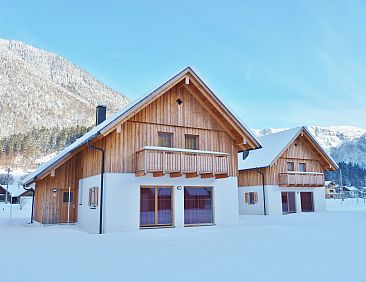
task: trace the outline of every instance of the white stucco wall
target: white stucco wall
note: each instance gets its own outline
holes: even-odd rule
[[[251,215],[262,215],[264,214],[263,195],[263,190],[262,186],[251,186],[249,187],[239,187],[238,192],[238,197],[239,213],[242,215],[246,214]],[[249,193],[247,192],[257,192],[258,196],[258,202],[255,204],[250,205],[252,204],[245,203],[245,193]]]
[[[105,179],[104,196],[104,232],[133,231],[139,230],[140,194],[140,186],[146,185],[159,186],[173,186],[174,227],[184,227],[184,186],[208,186],[213,187],[214,224],[219,225],[226,225],[238,223],[237,180],[236,176],[222,179],[217,179],[211,178],[207,179],[178,177],[179,178],[170,178],[169,176],[157,177],[153,177],[149,175],[141,177],[137,177],[133,174],[121,173],[106,173],[104,179]],[[87,206],[87,191],[89,187],[99,186],[100,180],[100,175],[80,180],[80,186],[83,190],[83,205],[79,206],[78,225],[90,233],[97,233],[99,224],[99,208],[92,210]],[[179,185],[183,188],[180,190],[176,189]]]
[[[90,233],[99,233],[99,206],[93,210],[88,206],[88,202],[89,188],[96,187],[100,187],[100,175],[96,175],[98,176],[94,176],[82,179],[79,181],[78,204],[77,223],[81,228]]]
[[[296,212],[301,212],[301,192],[313,192],[313,201],[314,211],[317,212],[326,211],[325,192],[324,187],[309,188],[291,187],[280,187],[277,185],[265,185],[266,205],[266,210],[268,215],[282,215],[282,205],[281,192],[295,192]],[[249,186],[247,187],[239,187],[238,191],[239,207],[239,211],[241,215],[249,214],[264,214],[263,210],[263,193],[262,186]],[[258,192],[258,203],[255,205],[249,205],[245,203],[245,192]]]

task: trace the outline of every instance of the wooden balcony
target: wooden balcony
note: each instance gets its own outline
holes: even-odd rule
[[[323,173],[315,172],[306,172],[290,171],[288,172],[279,174],[279,185],[285,187],[324,187],[325,183],[324,179],[324,175]]]
[[[187,178],[191,178],[201,176],[201,178],[224,178],[228,177],[229,171],[229,157],[228,153],[193,150],[173,148],[146,146],[141,150],[136,152],[136,176],[143,176],[148,173],[152,173],[154,177],[165,176],[163,175],[168,174],[172,177],[179,177],[184,174]]]

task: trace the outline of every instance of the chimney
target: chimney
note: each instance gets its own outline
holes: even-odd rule
[[[96,108],[96,125],[100,125],[99,124],[106,120],[106,105],[98,105]]]

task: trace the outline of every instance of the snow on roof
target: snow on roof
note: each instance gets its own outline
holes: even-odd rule
[[[8,190],[8,191],[12,196],[13,197],[17,197],[23,193],[27,191],[20,185],[16,184],[9,184],[8,186],[6,185],[2,185],[2,187]]]
[[[106,128],[111,127],[132,112],[137,106],[141,104],[150,97],[159,92],[162,91],[182,78],[182,76],[189,72],[193,75],[200,81],[203,83],[190,67],[188,67],[182,71],[156,89],[146,95],[142,96],[123,108],[100,124],[96,126],[79,138],[74,142],[48,161],[41,165],[34,171],[27,176],[22,180],[22,184],[25,185],[31,184],[37,176],[44,172],[52,166],[60,162],[66,158],[75,150],[86,143],[94,138],[99,135],[101,130],[105,130]],[[210,91],[234,117],[237,121],[252,137],[254,142],[257,142],[260,148],[260,144],[255,136],[251,130],[243,123],[241,121],[238,116],[237,116],[214,94]]]
[[[348,190],[349,191],[359,191],[356,187],[352,186],[344,186],[343,188]]]
[[[238,156],[239,162],[239,170],[243,170],[257,168],[262,168],[270,166],[283,152],[288,145],[295,140],[302,129],[313,139],[313,141],[317,144],[319,148],[332,164],[336,169],[338,166],[334,160],[329,156],[316,139],[311,133],[305,126],[302,126],[267,135],[258,138],[263,148],[254,151],[250,151],[248,156],[244,161],[241,155]]]
[[[258,138],[263,148],[254,151],[250,151],[248,156],[244,161],[241,155],[238,156],[239,162],[239,170],[243,170],[247,169],[268,167],[281,153],[287,146],[295,137],[303,127],[296,127],[291,129],[263,136]]]

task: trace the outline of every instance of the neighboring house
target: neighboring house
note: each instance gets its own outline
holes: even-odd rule
[[[325,210],[325,206],[324,171],[337,169],[337,165],[322,148],[305,126],[295,128],[261,137],[259,140],[263,148],[259,150],[252,151],[239,156],[239,208],[240,214],[284,214],[297,212],[320,211]]]
[[[4,202],[5,204],[6,200],[6,194],[7,196],[6,190],[7,192],[6,187],[6,185],[0,185],[0,202]],[[8,201],[6,202],[10,202],[10,195],[8,192]]]
[[[104,121],[105,107],[98,107],[97,126],[24,179],[23,184],[28,185],[35,183],[34,220],[44,223],[76,222],[82,228],[91,233],[98,233],[159,227],[179,227],[199,225],[218,225],[231,224],[238,221],[237,189],[238,160],[237,155],[239,151],[257,149],[261,146],[252,133],[218,98],[190,68],[186,68],[154,91],[126,107],[113,116]]]
[[[357,188],[359,189],[359,196],[364,199],[366,198],[366,187],[361,187]]]
[[[359,195],[360,191],[357,188],[353,186],[343,186],[343,192],[345,197],[348,198],[355,198],[359,197]]]
[[[341,198],[341,194],[339,191],[339,187],[335,182],[331,181],[325,181],[325,198],[328,199],[339,199]]]
[[[4,186],[8,188],[9,202],[9,203],[16,204],[21,204],[22,206],[30,204],[31,205],[32,203],[32,199],[33,195],[32,191],[26,190],[20,185],[16,184],[9,184],[8,186]]]

